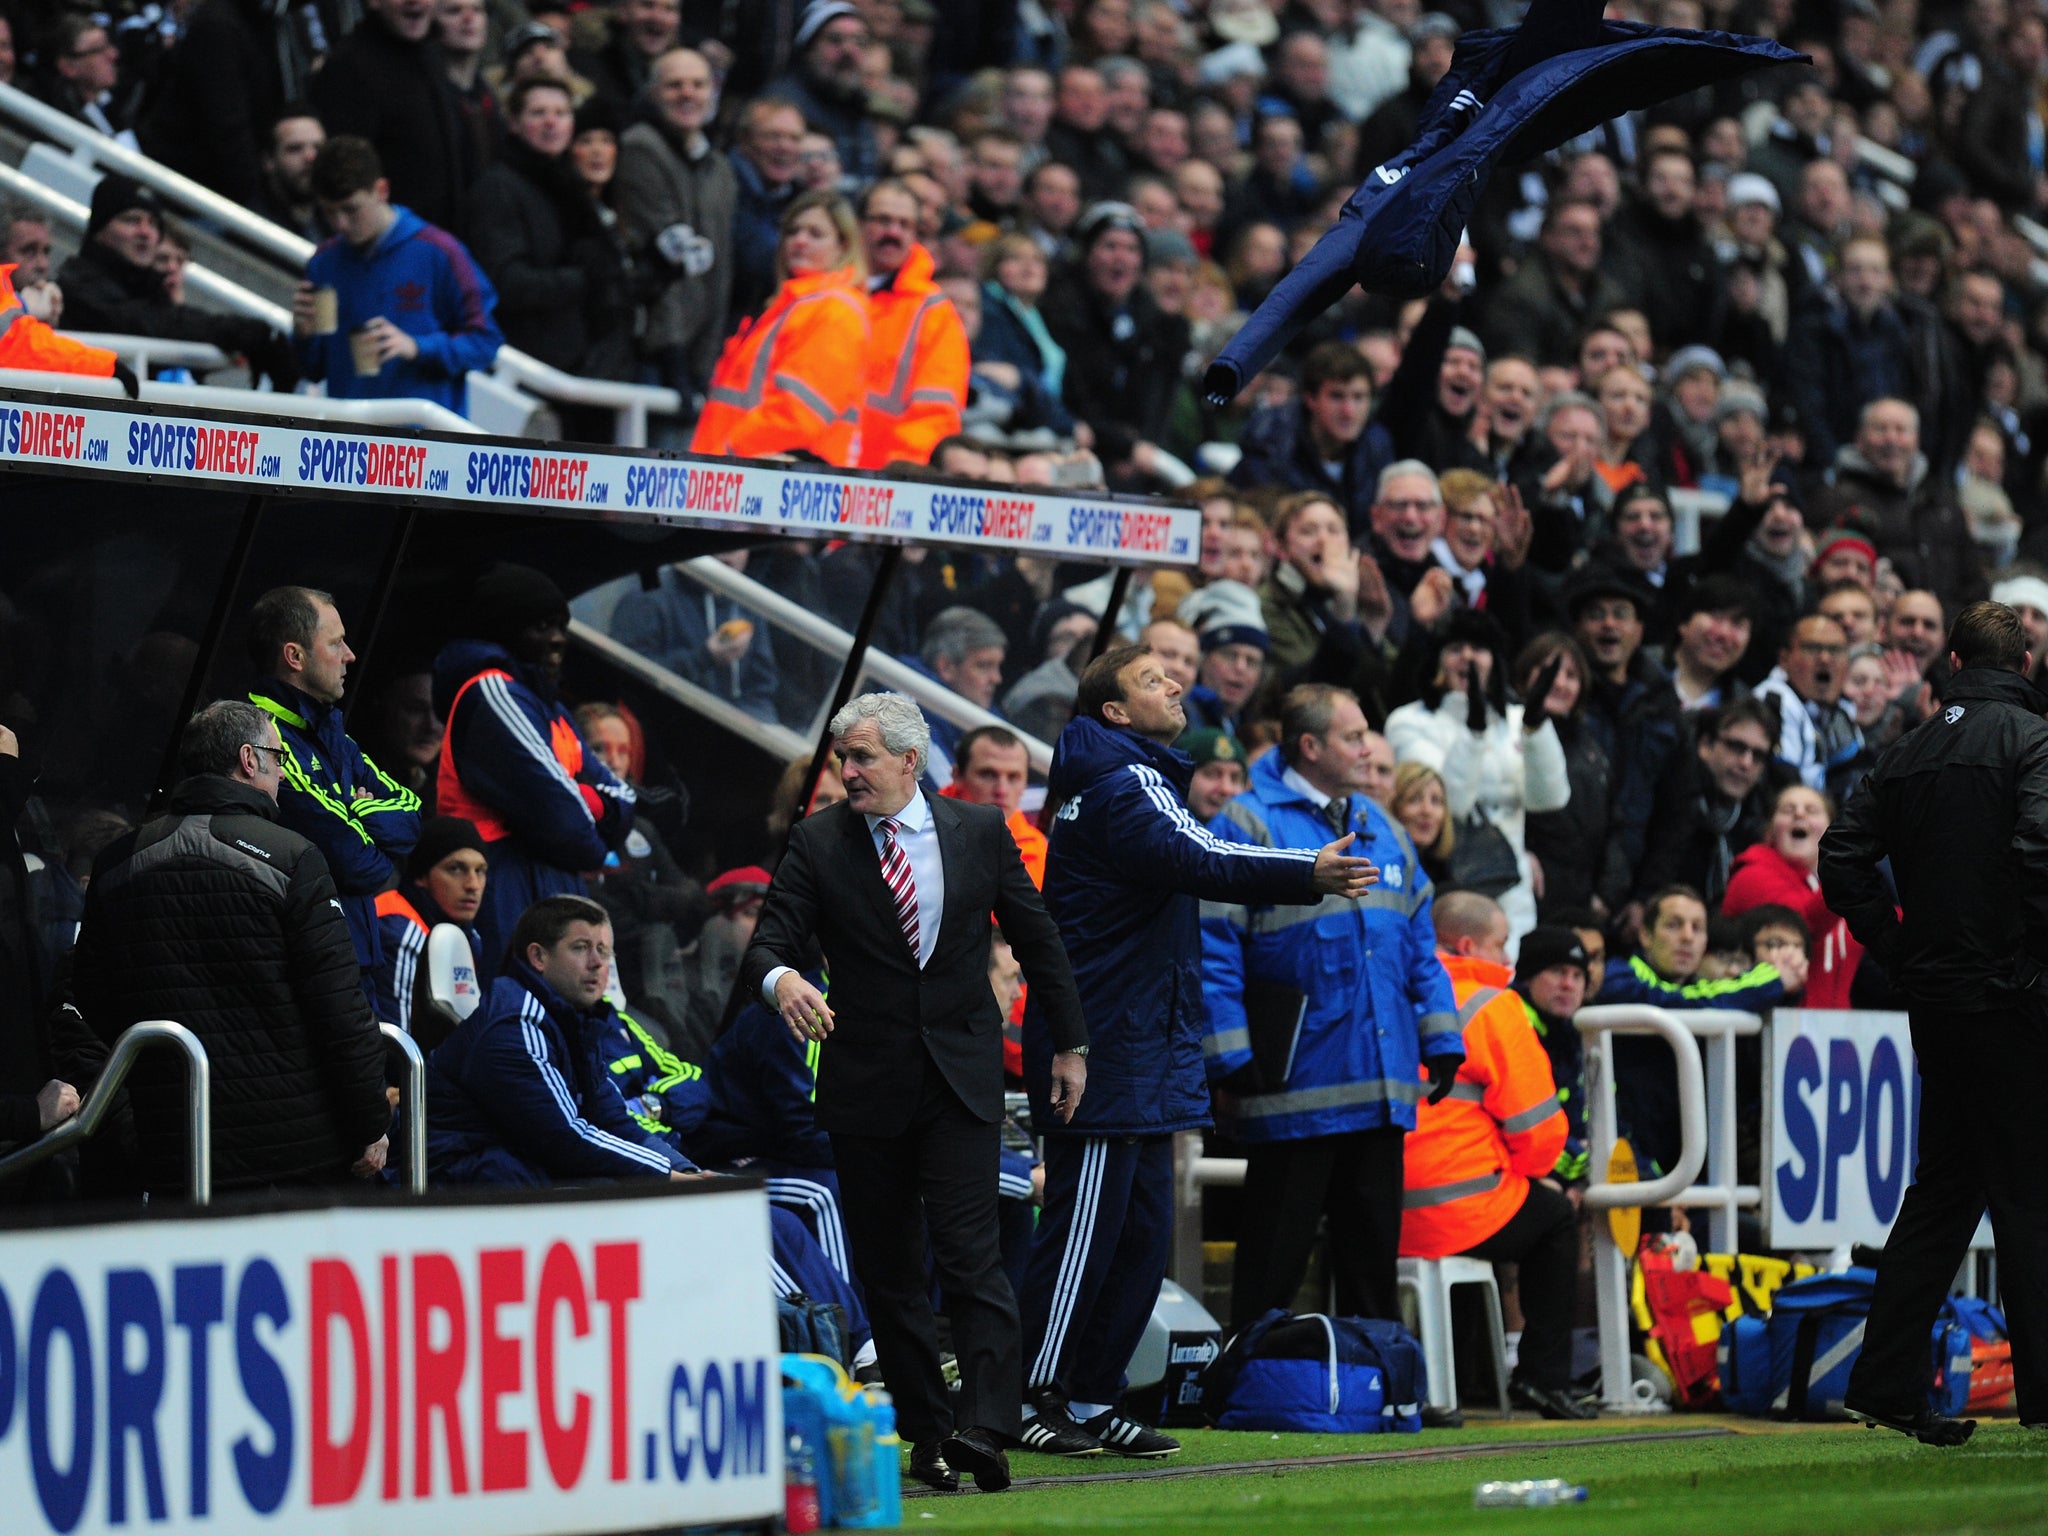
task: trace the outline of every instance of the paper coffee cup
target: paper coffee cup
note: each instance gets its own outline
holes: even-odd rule
[[[378,354],[377,334],[365,328],[360,328],[350,333],[349,340],[355,374],[359,377],[373,377],[380,373],[382,364]]]
[[[312,294],[313,308],[313,333],[320,336],[332,335],[338,331],[338,292],[333,286],[321,286],[314,289]]]

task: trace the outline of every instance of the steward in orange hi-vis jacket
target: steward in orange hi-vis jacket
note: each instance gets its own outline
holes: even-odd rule
[[[59,333],[27,311],[12,285],[17,264],[0,265],[0,368],[101,377],[115,377],[117,357],[113,352],[84,344]]]
[[[853,267],[796,275],[785,280],[764,311],[729,338],[720,356],[691,443],[691,451],[753,458],[805,448],[834,466],[853,467],[858,452],[861,409],[865,400],[869,342],[869,304]]]
[[[1449,1094],[1440,1102],[1419,1104],[1417,1124],[1406,1141],[1401,1253],[1430,1260],[1452,1254],[1518,1263],[1524,1328],[1510,1396],[1550,1418],[1592,1418],[1598,1409],[1578,1402],[1570,1391],[1571,1334],[1579,1247],[1575,1206],[1550,1174],[1565,1143],[1568,1125],[1545,1051],[1511,985],[1513,972],[1506,962],[1507,918],[1496,902],[1468,891],[1440,897],[1434,915],[1440,955],[1452,981],[1466,1054]]]
[[[934,259],[922,245],[914,245],[891,281],[869,295],[871,331],[858,460],[859,467],[878,468],[896,460],[927,464],[938,442],[960,430],[970,371],[970,348],[960,316],[934,280]]]

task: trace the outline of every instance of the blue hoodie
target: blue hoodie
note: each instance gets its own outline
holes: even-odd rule
[[[333,398],[424,398],[460,413],[465,407],[467,372],[489,369],[504,340],[494,316],[497,298],[491,283],[459,240],[402,207],[394,207],[395,222],[366,254],[337,236],[323,243],[308,262],[307,281],[336,289],[339,329],[331,335],[298,337],[295,346],[306,378],[324,382]],[[389,359],[373,377],[356,375],[349,333],[380,315],[414,338],[420,349],[416,359]]]
[[[1083,717],[1068,724],[1057,743],[1048,783],[1048,802],[1060,806],[1050,829],[1044,900],[1062,935],[1089,1028],[1088,1086],[1072,1122],[1062,1126],[1049,1107],[1051,1039],[1033,996],[1024,1023],[1024,1075],[1036,1125],[1051,1135],[1155,1135],[1208,1125],[1211,1111],[1204,1072],[1200,900],[1262,905],[1314,903],[1313,866],[1318,850],[1275,850],[1221,839],[1202,826],[1184,806],[1193,760],[1174,749]]]
[[[446,722],[440,773],[440,812],[472,816],[488,841],[489,877],[476,923],[485,947],[477,956],[482,975],[497,971],[517,917],[535,900],[554,894],[587,894],[581,872],[597,870],[631,830],[636,798],[583,743],[570,715],[535,672],[493,641],[465,639],[450,642],[435,660],[433,706]],[[451,775],[459,792],[480,803],[477,811],[452,803]],[[489,671],[510,676],[489,678],[462,693],[464,683]],[[566,767],[555,751],[564,746],[576,767]]]

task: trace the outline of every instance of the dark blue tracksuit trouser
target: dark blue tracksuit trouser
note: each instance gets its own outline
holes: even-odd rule
[[[1056,1386],[1073,1402],[1116,1404],[1125,1388],[1126,1368],[1143,1335],[1167,1271],[1173,1231],[1173,1136],[1111,1137],[1053,1134],[1045,1140],[1046,1195],[1019,1302],[1026,1387]]]

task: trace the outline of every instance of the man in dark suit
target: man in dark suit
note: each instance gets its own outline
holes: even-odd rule
[[[830,723],[848,799],[796,824],[741,970],[745,981],[800,1039],[824,1041],[817,1074],[816,1119],[831,1136],[855,1271],[867,1292],[880,1367],[896,1402],[899,1428],[913,1444],[912,1475],[939,1489],[956,1488],[963,1469],[988,1493],[1010,1482],[1004,1445],[1020,1436],[1021,1350],[1016,1302],[1000,1261],[997,1175],[1003,1102],[1001,1013],[987,978],[992,916],[1021,962],[1054,1044],[1051,1112],[1069,1120],[1085,1088],[1086,1029],[1064,948],[997,809],[920,793],[930,731],[914,703],[900,695],[872,694],[853,699]],[[926,1266],[929,1251],[945,1293],[962,1383],[957,1412],[943,1382]],[[800,972],[814,941],[824,952],[837,1012]]]

